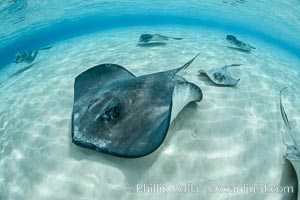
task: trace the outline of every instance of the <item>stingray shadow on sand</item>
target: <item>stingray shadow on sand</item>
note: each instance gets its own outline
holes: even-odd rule
[[[151,43],[139,44],[135,45],[139,47],[144,47],[145,49],[145,47],[149,48],[154,47],[165,46],[168,44],[164,42],[158,42],[156,43]]]
[[[34,63],[32,64],[27,66],[20,69],[9,76],[9,78],[11,78],[19,75],[33,67],[33,66],[37,64],[38,63]]]
[[[227,46],[227,48],[235,50],[241,52],[248,54],[250,54],[250,52],[246,50],[236,47]]]
[[[119,170],[124,175],[125,179],[124,188],[124,192],[127,185],[134,185],[138,183],[142,178],[151,168],[156,162],[160,156],[161,151],[157,151],[147,156],[134,159],[123,158],[121,157],[117,157],[103,153],[98,152],[93,150],[80,147],[72,143],[72,138],[68,136],[69,142],[69,156],[74,159],[78,161],[84,160],[99,163],[101,167],[102,165],[106,166],[110,166],[115,168]]]

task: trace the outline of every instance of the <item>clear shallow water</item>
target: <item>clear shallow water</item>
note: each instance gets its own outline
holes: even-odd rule
[[[87,199],[155,199],[163,197],[167,199],[185,198],[194,199],[253,199],[250,194],[226,194],[222,193],[212,194],[209,190],[209,184],[229,185],[256,184],[276,186],[281,185],[292,185],[296,188],[296,180],[290,165],[283,160],[284,149],[281,134],[286,132],[279,108],[279,90],[286,85],[290,88],[284,94],[283,102],[293,130],[297,133],[299,129],[299,114],[300,110],[297,106],[299,97],[299,59],[290,51],[286,51],[257,36],[239,32],[239,37],[258,48],[249,55],[229,48],[224,36],[230,32],[198,26],[170,25],[157,26],[147,26],[116,28],[100,32],[96,32],[53,43],[54,47],[46,51],[41,51],[31,67],[24,64],[8,64],[1,69],[0,84],[0,136],[0,169],[0,199]],[[72,110],[74,78],[81,72],[99,63],[112,62],[122,65],[137,75],[141,75],[175,68],[185,63],[198,52],[202,54],[186,71],[180,72],[186,79],[200,86],[204,93],[204,99],[199,104],[191,104],[182,111],[171,126],[166,140],[156,152],[144,158],[133,160],[115,158],[96,152],[79,148],[71,143],[70,134],[70,118]],[[243,63],[243,66],[229,69],[233,75],[241,79],[236,88],[214,87],[206,78],[197,76],[198,68],[209,69],[233,63]],[[202,189],[197,193],[171,193],[163,195],[159,193],[137,193],[127,192],[127,186],[134,187],[137,183],[174,185],[191,183]],[[171,41],[168,45],[148,48],[135,46],[139,35],[147,32],[187,38],[180,41]],[[259,199],[295,199],[295,196],[273,193],[259,193],[253,197]],[[8,37],[16,37],[24,30],[20,24],[20,30],[11,31],[12,35],[6,37],[5,43],[11,41]],[[209,8],[210,4],[206,3],[203,8]],[[162,4],[155,3],[152,8]],[[285,42],[289,44],[290,36]]]
[[[122,26],[173,24],[189,24],[195,26],[214,28],[224,31],[246,34],[261,38],[281,48],[283,48],[293,53],[297,56],[300,55],[300,42],[298,38],[300,23],[298,12],[300,8],[300,3],[295,1],[282,1],[280,0],[272,1],[271,6],[268,0],[262,0],[258,2],[253,2],[247,1],[242,4],[238,3],[236,7],[221,1],[210,2],[205,0],[175,1],[154,1],[150,0],[138,1],[128,1],[112,0],[106,1],[102,0],[90,1],[86,1],[74,0],[66,2],[55,0],[42,3],[34,0],[5,0],[0,3],[0,18],[5,29],[0,29],[0,66],[6,66],[9,62],[9,58],[13,57],[16,51],[24,51],[30,48],[37,48],[59,40],[63,40],[69,37],[88,33],[99,30],[109,29]],[[231,0],[227,2],[235,2]]]
[[[54,44],[53,48],[40,54],[32,67],[20,74],[4,79],[19,70],[22,66],[12,64],[3,71],[4,83],[0,86],[1,102],[1,170],[1,194],[3,199],[62,199],[67,196],[73,199],[96,199],[100,196],[104,199],[124,199],[141,198],[150,199],[162,197],[169,199],[179,198],[232,199],[249,199],[253,197],[246,194],[211,194],[208,188],[210,184],[258,184],[279,185],[290,184],[295,186],[295,178],[289,165],[285,164],[282,155],[286,152],[282,142],[281,133],[285,127],[280,114],[278,94],[283,85],[291,87],[284,97],[284,104],[293,128],[297,131],[299,124],[297,102],[300,92],[296,86],[300,81],[296,70],[290,67],[299,64],[296,59],[254,38],[243,36],[250,42],[256,45],[257,50],[249,54],[233,50],[224,41],[224,33],[206,29],[175,27],[139,27],[101,32],[75,38]],[[199,51],[201,55],[182,75],[188,80],[200,86],[204,93],[204,99],[199,104],[191,104],[182,111],[171,126],[166,140],[158,150],[149,156],[134,160],[120,159],[77,147],[70,142],[70,116],[72,111],[74,78],[81,72],[99,63],[112,62],[123,65],[136,75],[141,75],[174,68],[182,65]],[[215,87],[206,78],[196,76],[199,68],[209,69],[231,63],[243,63],[245,66],[229,69],[234,76],[242,79],[236,88]],[[158,183],[170,185],[192,183],[202,188],[197,194],[174,193],[164,195],[157,193],[134,193],[126,192],[126,186],[134,186],[139,183]],[[149,48],[135,46],[140,33],[157,31],[163,34],[187,38],[180,41],[174,41],[167,45]],[[282,194],[268,194],[262,193],[256,195],[256,199],[280,199]],[[284,181],[282,176],[284,171],[288,181]]]

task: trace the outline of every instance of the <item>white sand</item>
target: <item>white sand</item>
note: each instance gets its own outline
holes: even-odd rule
[[[295,176],[292,172],[291,167],[283,158],[285,148],[282,143],[281,133],[287,132],[279,110],[279,92],[282,87],[289,86],[288,90],[284,92],[283,103],[294,132],[299,134],[300,120],[300,109],[298,101],[300,96],[300,79],[298,75],[300,61],[268,44],[245,35],[238,36],[258,48],[249,54],[228,48],[225,38],[226,33],[220,33],[213,30],[204,30],[197,28],[163,27],[139,27],[129,29],[118,29],[70,39],[56,44],[52,49],[40,52],[36,60],[36,65],[16,76],[8,77],[26,65],[11,64],[0,72],[0,144],[0,199],[84,199],[158,199],[163,197],[167,199],[265,199],[289,199],[287,194],[258,192],[255,196],[245,193],[210,193],[209,188],[210,184],[226,186],[260,185],[277,186],[291,185],[296,187]],[[186,71],[180,72],[184,77],[202,88],[205,98],[199,103],[189,104],[178,116],[170,127],[168,135],[161,147],[151,155],[138,159],[124,159],[112,157],[95,151],[81,148],[72,144],[70,136],[70,118],[72,110],[74,78],[81,72],[97,64],[108,62],[120,64],[136,75],[146,74],[175,68],[184,64],[200,51],[201,55]],[[241,79],[236,88],[216,87],[206,78],[197,76],[198,68],[209,69],[233,63],[244,63],[242,67],[229,68],[233,76]],[[199,188],[199,193],[187,193],[171,192],[166,194],[158,193],[136,193],[136,186],[138,184],[160,184],[168,186],[190,183]],[[171,41],[168,45],[148,48],[135,46],[139,35],[147,32],[187,38],[180,41]],[[125,191],[127,186],[131,187],[132,192]]]

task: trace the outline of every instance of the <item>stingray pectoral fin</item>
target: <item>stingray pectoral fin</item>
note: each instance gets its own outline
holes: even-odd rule
[[[184,107],[191,102],[197,102],[201,101],[203,97],[202,90],[196,85],[192,83],[186,82],[177,83],[173,91],[172,102],[171,123],[173,120]]]
[[[198,73],[199,76],[204,74],[206,76],[211,80],[214,82],[214,80],[212,80],[208,73],[204,70],[200,69],[201,70],[198,70],[199,75]]]
[[[199,70],[198,71],[199,74],[197,75],[206,74],[206,71],[205,71],[201,69]]]
[[[135,76],[130,72],[120,65],[107,63],[108,64],[104,64],[98,65],[87,70],[83,72],[75,78],[74,91],[74,99],[75,101],[93,89],[100,87],[103,88],[108,85],[118,81],[134,78]]]
[[[226,84],[229,86],[233,86],[237,85],[237,83],[241,80],[239,79],[232,78],[232,79],[228,81],[230,82]]]
[[[300,177],[300,161],[298,160],[292,160],[288,159],[291,163],[295,171],[297,176],[298,187],[297,191],[298,189],[298,196],[297,194],[298,198],[297,199],[299,200],[300,198],[300,187],[299,183]]]
[[[241,79],[234,79],[233,78],[232,83],[231,85],[227,85],[230,86],[236,86],[237,84],[240,80]]]
[[[231,35],[227,35],[226,38],[227,41],[236,41],[237,39],[235,36]]]

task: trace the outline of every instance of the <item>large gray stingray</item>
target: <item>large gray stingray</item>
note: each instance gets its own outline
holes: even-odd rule
[[[120,65],[112,64],[102,64],[91,68],[77,76],[75,80],[74,91],[74,101],[72,117],[72,141],[79,146],[97,150],[109,154],[121,157],[125,157],[134,158],[144,156],[156,150],[162,143],[167,133],[169,126],[172,121],[184,106],[193,101],[201,101],[202,97],[202,92],[200,88],[192,83],[188,82],[182,77],[177,74],[179,71],[188,67],[198,55],[181,67],[176,69],[137,77]]]
[[[240,79],[237,79],[233,78],[229,71],[226,69],[229,67],[235,66],[239,66],[242,64],[231,64],[233,65],[228,65],[218,68],[216,68],[206,71],[202,69],[198,70],[199,75],[202,74],[203,74],[207,75],[210,80],[216,84],[222,86],[234,86],[238,83]]]

